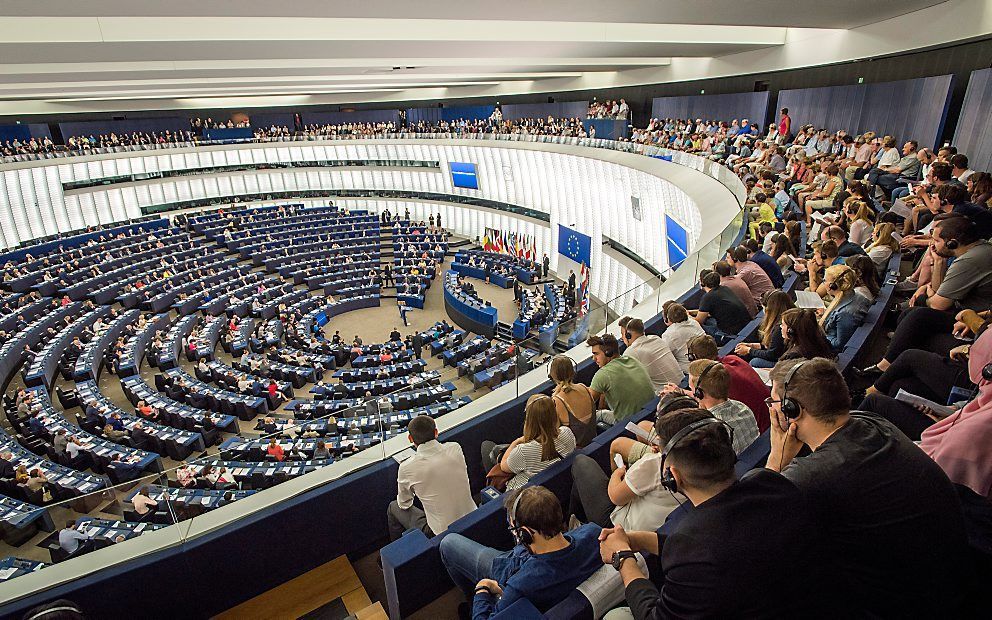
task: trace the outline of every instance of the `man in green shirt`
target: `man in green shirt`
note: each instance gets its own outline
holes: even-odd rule
[[[615,336],[608,334],[601,336],[590,336],[587,340],[587,345],[591,346],[593,358],[599,367],[590,386],[591,391],[601,410],[597,414],[597,420],[611,424],[629,417],[638,412],[655,396],[652,383],[645,367],[635,358],[619,355],[619,344]]]

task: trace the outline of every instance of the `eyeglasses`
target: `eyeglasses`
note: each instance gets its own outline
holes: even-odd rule
[[[781,400],[770,398],[772,397],[768,397],[764,399],[764,401],[765,405],[770,408],[774,404],[783,402]]]

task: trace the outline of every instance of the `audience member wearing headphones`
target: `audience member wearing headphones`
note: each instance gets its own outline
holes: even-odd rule
[[[555,355],[549,363],[548,376],[555,384],[552,396],[560,424],[569,428],[575,437],[577,449],[588,445],[597,436],[596,421],[596,402],[590,389],[582,383],[574,383],[575,373],[575,365],[572,359],[564,355]]]
[[[835,352],[841,352],[852,335],[863,322],[871,303],[864,297],[856,293],[857,275],[853,270],[845,265],[834,265],[826,269],[824,281],[833,297],[820,320],[825,335]]]
[[[759,431],[764,432],[769,426],[768,410],[765,401],[770,392],[768,387],[754,369],[744,360],[733,353],[720,358],[717,346],[712,337],[705,335],[692,339],[688,344],[689,355],[692,360],[715,360],[723,364],[730,377],[728,397],[746,405],[754,415]],[[676,391],[669,388],[669,392]],[[684,395],[690,393],[683,391]]]
[[[992,330],[986,329],[970,347],[968,355],[968,376],[977,387],[977,396],[959,412],[937,421],[922,433],[920,448],[937,462],[953,482],[968,487],[983,498],[992,499],[992,451],[988,450],[992,443]]]
[[[810,502],[829,551],[827,570],[836,592],[843,592],[854,610],[867,611],[879,617],[956,617],[964,571],[969,566],[964,521],[955,489],[941,468],[893,425],[878,417],[851,414],[849,390],[834,362],[823,358],[782,361],[771,371],[772,393],[768,406],[772,417],[770,454],[766,466],[790,479]],[[813,452],[801,458],[795,458],[804,444]]]
[[[689,392],[699,403],[700,407],[708,410],[711,416],[724,421],[733,432],[733,447],[737,454],[747,448],[759,435],[756,418],[747,406],[740,402],[729,398],[730,374],[721,362],[707,359],[694,361],[690,364],[689,379]],[[679,392],[678,388],[670,384],[666,388],[666,392]]]
[[[607,333],[602,336],[590,336],[585,343],[592,348],[592,356],[598,367],[590,387],[594,398],[598,403],[600,409],[597,413],[597,420],[611,425],[640,411],[655,395],[653,385],[646,369],[638,360],[619,353],[619,344],[615,336]]]
[[[617,525],[630,530],[655,530],[663,524],[671,512],[679,506],[679,502],[661,483],[661,448],[671,437],[663,434],[665,418],[685,409],[698,409],[693,398],[677,395],[666,397],[672,412],[658,414],[649,439],[653,445],[640,444],[647,448],[633,464],[628,467],[615,467],[615,462],[610,462],[614,469],[608,476],[596,461],[588,456],[581,454],[575,456],[571,470],[573,482],[568,512],[581,522],[589,521],[608,528]]]
[[[673,300],[668,300],[663,305],[663,310],[666,326],[666,330],[661,336],[662,341],[669,347],[677,361],[683,374],[687,373],[689,362],[687,344],[693,337],[705,335],[705,331],[697,321],[689,317],[689,313],[684,306]]]
[[[834,358],[835,354],[820,325],[815,311],[811,309],[794,308],[786,311],[782,314],[780,328],[786,348],[779,361],[800,358],[810,359],[816,357]]]
[[[620,455],[628,468],[649,452],[660,452],[663,442],[658,439],[656,429],[657,419],[669,413],[683,409],[700,407],[695,398],[679,393],[662,394],[656,409],[656,417],[655,421],[646,420],[638,423],[638,427],[647,433],[648,437],[619,437],[611,442],[610,451],[610,458],[611,468],[615,463],[616,455]]]
[[[935,219],[932,247],[939,258],[954,260],[944,273],[945,261],[935,261],[932,282],[916,291],[908,309],[903,313],[883,358],[876,364],[857,372],[864,375],[881,374],[904,350],[921,349],[944,355],[960,343],[952,335],[956,312],[969,309],[980,313],[992,307],[992,244],[978,237],[974,223],[968,217],[952,214],[943,214]]]
[[[655,531],[627,531],[621,527],[602,530],[601,559],[617,567],[624,582],[629,609],[615,610],[605,617],[610,620],[629,618],[643,619],[749,617],[781,618],[827,616],[828,590],[823,587],[821,545],[810,514],[798,490],[778,473],[758,468],[735,480],[736,458],[728,426],[702,409],[687,409],[664,416],[659,426],[659,436],[670,437],[660,456],[661,483],[673,493],[681,493],[698,509],[687,512],[674,531],[662,539]],[[650,581],[633,561],[626,561],[633,551],[658,555],[662,570],[652,572]]]
[[[578,586],[601,567],[598,538],[601,528],[594,524],[587,524],[563,534],[563,510],[555,494],[541,486],[533,486],[508,493],[503,501],[507,511],[508,527],[514,540],[514,547],[506,552],[485,546],[457,533],[448,533],[440,543],[441,558],[453,582],[472,599],[472,619],[487,618],[509,606],[519,598],[526,598],[542,612],[561,601]]]
[[[681,382],[683,374],[670,348],[659,336],[645,334],[643,320],[624,316],[619,320],[622,340],[627,347],[623,354],[639,361],[646,369],[650,378],[655,392],[659,391],[667,382]]]

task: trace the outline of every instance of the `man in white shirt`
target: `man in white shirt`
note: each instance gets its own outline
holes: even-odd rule
[[[89,540],[88,536],[76,529],[76,524],[75,520],[71,520],[66,523],[65,529],[60,530],[58,537],[60,548],[67,553],[73,554],[82,546],[89,546]]]
[[[648,372],[656,394],[668,383],[678,383],[683,379],[683,374],[676,359],[668,345],[659,336],[651,335],[645,335],[643,320],[624,316],[619,322],[622,338],[627,347],[625,354],[641,362]]]
[[[687,373],[690,361],[688,357],[688,342],[697,336],[704,335],[705,331],[696,320],[690,318],[685,307],[674,301],[668,301],[663,306],[663,310],[667,327],[666,331],[662,334],[661,339],[670,349],[683,373]]]
[[[407,529],[419,529],[429,536],[445,531],[452,522],[474,510],[476,506],[472,498],[467,473],[467,468],[461,446],[456,443],[441,443],[437,441],[437,430],[433,418],[422,414],[410,421],[408,427],[409,439],[415,446],[416,454],[400,464],[397,478],[398,498],[389,504],[387,518],[391,540],[397,540]],[[420,499],[423,509],[414,505],[414,497]]]

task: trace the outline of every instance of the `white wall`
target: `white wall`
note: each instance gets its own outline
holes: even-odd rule
[[[475,237],[487,226],[538,235],[538,253],[548,253],[557,271],[557,223],[567,224],[592,237],[591,291],[598,299],[610,299],[638,284],[629,270],[605,259],[601,248],[603,234],[617,240],[662,272],[667,268],[663,223],[666,213],[689,230],[690,253],[701,243],[704,195],[726,191],[717,181],[682,166],[628,153],[564,145],[447,140],[419,141],[375,140],[274,145],[246,145],[114,154],[13,164],[0,168],[0,194],[5,200],[0,211],[4,246],[9,247],[27,239],[140,216],[142,207],[180,201],[265,192],[348,189],[395,189],[466,195],[523,206],[550,215],[550,230],[534,220],[463,206],[445,205],[445,223],[460,234]],[[167,170],[251,163],[329,160],[337,159],[441,161],[441,168],[304,168],[221,173],[149,180],[63,192],[60,183]],[[479,191],[452,187],[448,162],[475,162],[479,179]],[[639,195],[643,216],[641,222],[631,218],[630,195]],[[692,198],[687,192],[702,193],[700,198]]]

